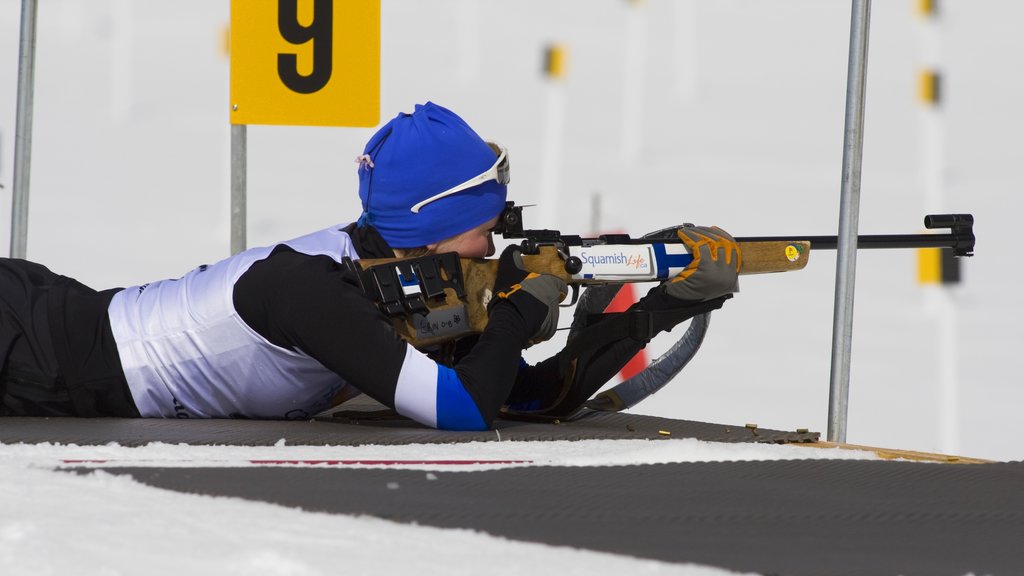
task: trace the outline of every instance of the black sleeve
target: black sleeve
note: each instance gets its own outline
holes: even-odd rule
[[[535,365],[522,368],[509,398],[509,404],[520,405],[525,409],[536,410],[551,409],[557,400],[559,405],[554,411],[568,413],[586,401],[626,365],[633,356],[646,347],[649,339],[625,335],[596,349],[588,349],[570,355],[567,348]],[[656,286],[626,311],[667,312],[689,308],[701,303],[681,301],[668,295],[662,286]],[[601,330],[601,319],[606,320],[611,316],[605,316],[585,330]],[[673,320],[660,326],[661,330],[670,330],[677,322]],[[574,360],[575,364],[571,382],[566,382],[566,376]],[[567,387],[565,394],[559,399],[562,390]],[[686,318],[680,317],[680,322]]]
[[[524,321],[512,303],[502,300],[491,308],[487,327],[468,355],[462,358],[454,367],[461,381],[475,401],[485,421],[489,424],[496,418],[501,407],[505,404],[515,383],[522,353],[530,336]],[[532,298],[528,306],[535,302],[537,306],[545,306]]]
[[[521,367],[513,389],[508,399],[508,404],[517,405],[522,410],[549,410],[557,400],[560,406],[567,406],[561,411],[570,412],[587,400],[622,369],[639,351],[645,348],[647,341],[626,336],[594,350],[585,350],[572,357],[566,348],[536,365]],[[575,364],[571,382],[566,382],[566,375],[573,360]],[[565,396],[559,400],[562,389],[568,386]],[[600,329],[598,324],[590,329]]]
[[[390,407],[395,408],[395,390],[405,358],[407,344],[399,337],[387,317],[382,314],[360,288],[357,278],[328,256],[314,256],[298,253],[286,246],[278,246],[269,257],[252,265],[236,283],[233,295],[235,307],[244,322],[270,342],[283,348],[299,350],[309,355],[369,396]],[[512,387],[523,344],[527,338],[522,320],[511,306],[496,306],[487,329],[472,350],[454,366],[457,378],[472,398],[486,423],[494,418]]]

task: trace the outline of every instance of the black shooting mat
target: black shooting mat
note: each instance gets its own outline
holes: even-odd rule
[[[907,575],[1022,574],[1024,566],[1024,462],[969,465],[878,461],[795,460],[791,461],[689,463],[596,467],[530,467],[474,472],[427,472],[410,470],[290,467],[242,468],[105,468],[111,474],[126,474],[145,484],[183,492],[244,498],[328,513],[360,514],[439,527],[473,529],[513,539],[597,550],[671,562],[693,562],[747,572],[801,576],[895,574]]]
[[[429,429],[410,420],[379,412],[347,410],[335,417],[327,416],[313,420],[291,421],[265,421],[222,419],[193,419],[37,418],[11,417],[0,418],[0,443],[55,443],[85,445],[102,445],[113,442],[126,446],[139,446],[154,442],[197,445],[271,446],[283,439],[287,445],[395,445],[429,443],[457,443],[479,441],[542,441],[596,439],[645,439],[690,438],[721,442],[803,443],[819,440],[816,432],[790,432],[722,425],[618,413],[591,412],[572,422],[533,422],[502,420],[496,422],[493,430],[478,432],[458,432]]]

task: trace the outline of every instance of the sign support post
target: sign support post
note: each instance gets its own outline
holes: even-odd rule
[[[12,214],[10,245],[10,257],[24,259],[27,254],[28,203],[29,199],[34,97],[34,67],[37,0],[22,0],[19,57],[14,168],[13,173]]]
[[[247,242],[246,217],[247,187],[247,127],[243,124],[231,124],[231,132],[230,205],[230,248],[231,254],[236,254],[245,250]]]
[[[827,439],[831,442],[845,443],[846,435],[852,343],[852,328],[863,143],[863,127],[870,12],[871,0],[853,0],[848,68],[839,229],[834,314]]]

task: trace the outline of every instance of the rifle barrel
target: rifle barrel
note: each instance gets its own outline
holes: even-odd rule
[[[857,237],[857,247],[866,249],[917,248],[952,248],[955,256],[973,256],[976,239],[973,232],[974,217],[970,214],[932,214],[924,217],[924,226],[929,229],[949,229],[950,233],[886,235],[862,235]],[[759,237],[737,238],[738,242],[805,240],[810,242],[812,250],[836,249],[838,244],[837,236],[793,236],[789,237]]]
[[[976,238],[973,232],[973,216],[969,214],[937,214],[925,216],[924,222],[927,229],[951,229],[946,233],[900,234],[878,235],[858,235],[857,247],[863,249],[950,248],[954,250],[954,256],[973,256]],[[524,252],[535,253],[537,245],[554,243],[566,245],[619,244],[644,244],[653,242],[674,243],[682,242],[675,233],[676,228],[666,228],[640,238],[633,238],[626,234],[605,234],[597,238],[563,235],[558,230],[503,230],[504,238],[524,239]],[[787,242],[808,241],[812,250],[838,249],[838,236],[810,236],[788,235],[765,237],[735,237],[738,242]],[[518,212],[513,212],[514,217],[518,218]],[[516,211],[522,208],[514,207]]]
[[[935,247],[944,248],[963,248],[967,246],[968,239],[956,234],[897,234],[893,235],[861,235],[857,237],[857,249],[890,249]],[[812,250],[828,250],[837,249],[838,243],[838,236],[781,236],[777,237],[737,237],[736,242],[806,241],[810,242]],[[974,242],[970,242],[972,249]]]
[[[957,256],[972,256],[975,242],[973,234],[968,235],[953,233],[945,234],[905,234],[883,235],[858,235],[857,249],[897,249],[920,248],[952,248]],[[837,250],[838,236],[811,236],[789,235],[782,236],[748,237],[736,237],[735,240],[740,243],[759,242],[789,242],[806,241],[810,243],[812,250]],[[643,244],[653,242],[680,243],[679,238],[631,238],[627,236],[603,236],[598,239],[604,243],[631,244]]]

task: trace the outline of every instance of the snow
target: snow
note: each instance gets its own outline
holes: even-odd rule
[[[0,572],[6,575],[93,574],[100,575],[131,574],[373,574],[522,574],[522,562],[547,564],[565,574],[592,574],[595,567],[639,574],[726,574],[721,570],[672,565],[605,554],[508,541],[467,530],[446,530],[394,523],[376,519],[312,513],[264,503],[182,494],[143,486],[126,477],[97,471],[85,476],[6,464],[0,465],[0,502],[4,511],[0,526]]]
[[[530,465],[595,466],[676,462],[818,458],[875,458],[873,454],[848,450],[766,445],[720,444],[687,439],[654,441],[502,442],[432,445],[333,447],[288,446],[281,442],[271,447],[205,446],[152,444],[140,447],[100,446],[0,444],[0,573],[5,575],[228,574],[416,574],[420,576],[471,574],[522,574],[524,565],[543,565],[553,573],[591,575],[601,573],[720,575],[733,573],[707,566],[672,564],[582,550],[512,541],[477,532],[401,524],[373,518],[315,513],[260,502],[183,494],[142,485],[128,477],[97,470],[80,476],[58,468],[99,466],[252,466],[251,460],[530,460]],[[499,466],[432,464],[400,467],[422,469],[428,476],[438,470],[471,472]],[[67,466],[68,461],[104,460],[107,462]]]

